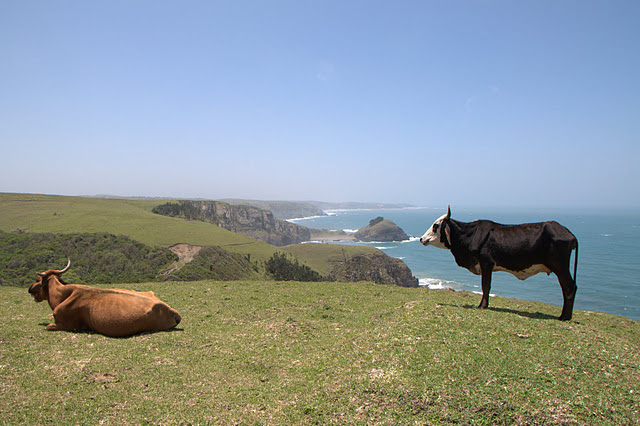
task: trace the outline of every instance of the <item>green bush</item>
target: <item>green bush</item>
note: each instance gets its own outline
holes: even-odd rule
[[[296,259],[291,260],[287,254],[279,252],[275,252],[272,256],[266,263],[266,270],[275,280],[292,281],[315,282],[325,280],[320,274],[309,267],[308,266],[299,264],[298,260]]]
[[[374,219],[370,220],[369,225],[369,226],[373,226],[383,221],[384,219],[384,218],[380,216]]]
[[[176,281],[189,281],[211,279],[226,281],[233,280],[257,278],[259,267],[255,264],[251,263],[248,256],[235,253],[231,253],[219,247],[213,246],[209,246],[201,249],[191,262],[167,276],[166,280]]]
[[[118,236],[106,233],[63,234],[39,233],[30,234],[26,233],[13,234],[0,231],[0,285],[26,286],[35,281],[37,272],[65,267],[68,257],[72,263],[71,270],[65,277],[66,281],[71,282],[88,284],[156,281],[160,279],[159,274],[179,258],[167,248],[150,247],[124,236]]]

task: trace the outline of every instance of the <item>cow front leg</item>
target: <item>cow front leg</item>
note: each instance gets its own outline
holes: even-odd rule
[[[85,328],[81,319],[77,317],[79,311],[70,309],[66,305],[61,304],[53,310],[54,323],[49,324],[46,328],[49,331],[72,331],[81,330]]]
[[[493,268],[491,265],[481,266],[482,284],[482,291],[483,293],[481,301],[478,308],[483,309],[488,308],[489,304],[489,297],[491,285],[492,272]]]

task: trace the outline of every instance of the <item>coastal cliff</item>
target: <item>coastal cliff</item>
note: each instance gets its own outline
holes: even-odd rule
[[[323,210],[317,207],[310,202],[280,201],[243,200],[241,199],[223,199],[222,201],[232,205],[246,205],[256,207],[265,210],[271,211],[276,219],[284,220],[298,218],[317,216],[324,216],[326,215]]]
[[[329,274],[329,279],[337,281],[349,282],[370,281],[380,284],[385,284],[396,285],[404,287],[418,287],[419,283],[418,279],[412,275],[412,273],[408,266],[400,259],[393,258],[381,252],[375,253],[359,254],[351,256],[344,256],[342,260],[334,263],[333,268]]]
[[[154,207],[153,213],[174,217],[179,217],[189,220],[198,220],[208,222],[230,231],[248,236],[275,246],[283,246],[308,241],[311,235],[309,229],[295,224],[276,219],[271,211],[261,209],[253,206],[243,205],[233,205],[219,201],[195,201],[183,200],[176,203],[171,202]]]

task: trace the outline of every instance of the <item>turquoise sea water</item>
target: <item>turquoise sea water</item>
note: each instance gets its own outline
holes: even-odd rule
[[[477,219],[489,219],[500,223],[509,224],[555,220],[570,229],[579,240],[579,252],[577,280],[578,290],[574,309],[608,312],[640,321],[640,213],[624,213],[608,214],[592,211],[504,210],[498,211],[463,209],[452,208],[452,218],[467,222]],[[402,259],[409,267],[422,284],[431,288],[449,288],[480,292],[480,277],[472,274],[467,270],[457,266],[451,253],[447,250],[422,246],[418,239],[438,217],[445,213],[445,209],[417,208],[411,209],[329,211],[329,216],[297,219],[291,221],[310,228],[354,231],[367,225],[371,219],[380,216],[393,221],[413,238],[407,241],[392,243],[356,243],[377,247],[390,256]],[[493,277],[491,295],[539,301],[562,306],[561,290],[555,275],[538,274],[522,282],[506,272],[494,272]],[[571,265],[573,271],[573,255]]]

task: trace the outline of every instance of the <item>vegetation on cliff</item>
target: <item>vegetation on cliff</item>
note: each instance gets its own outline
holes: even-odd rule
[[[67,257],[71,259],[73,267],[65,276],[66,281],[82,284],[93,283],[115,283],[156,281],[160,279],[162,271],[166,270],[178,257],[166,248],[150,247],[124,236],[118,236],[106,233],[62,234],[43,233],[39,234],[28,234],[24,233],[14,234],[0,231],[0,270],[0,285],[15,285],[22,286],[30,284],[35,281],[37,272],[65,267]]]
[[[376,253],[374,254],[357,254],[353,256],[345,256],[341,262],[336,262],[328,276],[331,280],[348,282],[369,281],[379,284],[388,284],[406,287],[419,287],[419,280],[413,276],[409,268],[401,260],[390,257],[383,253]]]
[[[381,284],[393,284],[406,287],[418,287],[418,279],[413,276],[411,270],[402,260],[393,258],[373,247],[367,247],[344,245],[320,244],[301,244],[286,247],[282,249],[298,258],[304,260],[306,264],[326,277],[331,280],[344,282],[363,281],[371,281]]]
[[[266,270],[276,280],[290,281],[313,282],[323,281],[323,277],[316,271],[305,265],[300,264],[298,260],[288,253],[280,252],[276,252],[265,264]]]
[[[251,261],[249,256],[236,253],[232,253],[216,246],[207,246],[198,251],[194,258],[183,266],[167,275],[163,280],[180,281],[193,281],[205,279],[212,279],[226,281],[230,280],[251,279],[257,279],[264,278],[264,274],[259,263]]]

